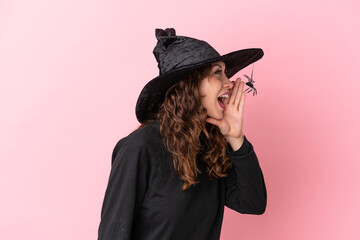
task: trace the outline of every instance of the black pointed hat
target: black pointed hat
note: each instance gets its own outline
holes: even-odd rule
[[[175,29],[171,28],[164,29],[155,29],[155,34],[158,41],[153,52],[158,63],[158,67],[160,71],[159,75],[146,84],[139,96],[136,106],[136,116],[139,122],[142,123],[150,119],[158,110],[164,100],[165,95],[168,89],[196,69],[200,68],[215,62],[222,61],[225,63],[227,71],[226,76],[230,78],[243,68],[256,61],[262,58],[264,54],[261,48],[256,48],[244,49],[229,53],[225,55],[221,55],[212,47],[204,41],[184,36],[176,36]]]

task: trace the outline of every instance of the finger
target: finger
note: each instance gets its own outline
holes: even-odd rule
[[[233,88],[232,91],[229,101],[229,103],[234,104],[237,92],[238,92],[239,87],[239,83],[241,80],[242,79],[238,78],[235,83]]]
[[[241,81],[240,86],[238,92],[236,96],[235,103],[234,103],[236,107],[236,109],[239,109],[239,107],[241,100],[242,95],[244,87],[244,82]]]
[[[230,90],[230,97],[226,99],[228,100],[224,103],[229,104],[230,102],[230,101],[232,94],[232,90]],[[235,81],[231,81],[232,85],[232,88],[230,89],[233,89],[235,85],[236,82]]]
[[[246,98],[246,91],[243,91],[242,94],[241,101],[239,107],[239,111],[242,112],[244,111],[244,107]]]

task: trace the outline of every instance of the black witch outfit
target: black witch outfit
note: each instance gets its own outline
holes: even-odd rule
[[[246,137],[240,149],[234,151],[227,144],[227,155],[232,163],[232,167],[227,172],[227,177],[210,179],[207,171],[206,164],[200,153],[197,158],[197,165],[200,172],[197,177],[198,183],[183,191],[181,189],[183,182],[175,172],[171,153],[167,150],[159,133],[159,121],[154,121],[136,130],[126,137],[118,141],[113,151],[111,171],[103,203],[101,214],[101,220],[98,231],[98,240],[219,240],[225,206],[243,214],[264,214],[267,202],[267,194],[263,174],[253,147]],[[227,61],[229,58],[214,55],[198,64],[192,63],[181,65],[181,61],[174,67],[162,73],[148,84],[140,95],[136,109],[138,120],[143,123],[156,112],[159,104],[163,99],[163,91],[167,90],[171,84],[161,84],[167,78],[161,76],[170,75],[174,78],[180,77],[187,73],[188,67],[194,65],[198,67],[204,63],[208,64],[222,57],[222,61]],[[248,51],[238,51],[235,56],[230,54],[232,60],[237,59],[237,63],[228,62],[226,66],[230,66],[230,75],[235,73],[245,66],[262,57],[262,51],[253,49]],[[170,45],[162,50],[170,49],[172,44],[182,44],[188,38],[184,37],[176,39],[174,29],[165,29],[167,31],[157,30],[158,46],[165,43]],[[161,36],[165,37],[170,36],[172,40],[167,43]],[[155,86],[162,91],[151,91]],[[146,99],[151,106],[146,109]],[[160,65],[161,56],[157,55],[157,59]],[[239,56],[245,61],[239,61]],[[151,95],[155,96],[151,102]]]

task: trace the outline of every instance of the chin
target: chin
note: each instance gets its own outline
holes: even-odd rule
[[[218,112],[214,114],[214,113],[207,114],[209,115],[209,117],[219,120],[223,118],[223,112]]]

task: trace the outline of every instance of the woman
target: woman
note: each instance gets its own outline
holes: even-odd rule
[[[261,214],[265,212],[267,198],[266,189],[262,172],[252,145],[247,140],[242,130],[245,98],[244,83],[239,79],[230,83],[229,78],[243,68],[261,58],[263,54],[262,49],[245,49],[222,56],[206,42],[183,36],[177,36],[173,28],[164,30],[156,29],[156,35],[158,42],[154,52],[161,74],[149,82],[142,91],[137,102],[136,111],[137,118],[142,125],[128,136],[120,140],[115,147],[112,156],[112,167],[102,209],[98,240],[133,239],[160,240],[165,239],[178,240],[206,240],[219,239],[225,205],[241,213],[254,214]]]

